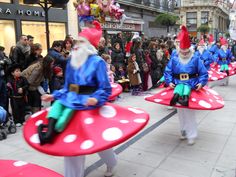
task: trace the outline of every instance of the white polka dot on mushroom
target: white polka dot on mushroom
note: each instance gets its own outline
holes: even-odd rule
[[[36,118],[37,117],[45,112],[45,110],[41,110],[43,111],[40,111],[32,115],[31,114],[31,118]]]
[[[87,140],[83,142],[80,147],[81,149],[86,150],[92,148],[94,146],[94,142],[91,140]]]
[[[125,124],[129,123],[129,121],[127,120],[120,120],[120,123]]]
[[[16,167],[19,167],[27,165],[29,163],[22,161],[17,161],[12,164]]]
[[[35,126],[39,126],[39,125],[43,124],[43,120],[38,120],[35,124]]]
[[[111,106],[104,105],[106,106],[102,106],[99,110],[99,114],[103,117],[108,118],[112,118],[116,116],[117,114],[117,113],[116,109]]]
[[[109,128],[103,131],[102,136],[104,140],[109,141],[113,141],[117,140],[121,138],[123,134],[121,130],[119,128],[115,127],[111,128]]]
[[[162,94],[161,92],[161,96],[163,96],[167,94],[167,92],[163,92]]]
[[[112,89],[113,88],[117,88],[119,86],[115,84],[111,84]]]
[[[94,119],[92,118],[86,118],[84,121],[85,124],[89,125],[94,123]]]
[[[136,114],[143,114],[144,112],[144,111],[133,108],[128,108],[128,110]]]
[[[133,121],[136,123],[144,123],[148,120],[141,118],[139,119],[134,119]]]
[[[35,144],[39,144],[40,143],[39,136],[38,134],[35,134],[30,137],[30,142]]]
[[[194,102],[198,101],[195,99],[197,98],[195,98],[190,99]]]
[[[211,102],[213,102],[213,100],[211,99],[208,100]]]
[[[160,99],[154,99],[155,102],[158,103],[164,100]]]
[[[208,71],[209,74],[213,74],[213,71]]]
[[[217,102],[223,105],[226,103],[222,100],[216,100]]]
[[[143,99],[148,98],[154,96],[152,95],[147,95],[143,97],[145,98]]]
[[[211,89],[208,89],[208,91],[214,95],[219,95],[217,92]]]
[[[71,143],[75,141],[77,139],[77,135],[73,134],[69,135],[68,134],[65,138],[64,136],[63,142],[67,143]]]
[[[206,102],[207,101],[201,100],[200,100],[198,104],[203,107],[205,108],[209,108],[208,109],[212,107],[211,104]]]
[[[215,77],[210,78],[215,81],[218,80],[218,79],[219,78]]]
[[[216,96],[213,97],[218,100],[220,99],[220,98]]]

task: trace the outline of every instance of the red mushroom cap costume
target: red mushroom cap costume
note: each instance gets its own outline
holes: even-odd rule
[[[3,177],[63,177],[63,176],[53,171],[46,168],[42,167],[22,161],[6,160],[0,160],[0,176]]]

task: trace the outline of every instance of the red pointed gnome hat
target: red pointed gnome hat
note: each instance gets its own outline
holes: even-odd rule
[[[221,46],[229,44],[228,43],[228,41],[226,39],[222,38],[221,37],[220,42]]]
[[[201,40],[200,41],[198,45],[200,46],[204,46],[205,45],[205,41],[203,39]]]
[[[180,36],[180,49],[189,49],[191,45],[189,37],[189,34],[187,28],[183,25],[181,29],[182,30]]]
[[[102,36],[102,29],[100,23],[96,21],[95,20],[92,24],[95,26],[92,28],[87,28],[83,30],[79,33],[79,37],[83,37],[87,39],[94,47],[97,47],[99,43],[100,39]]]
[[[209,43],[213,43],[214,42],[214,38],[212,34],[210,34],[209,37],[208,41]]]

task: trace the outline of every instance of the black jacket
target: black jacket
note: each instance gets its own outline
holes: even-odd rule
[[[9,77],[7,85],[8,94],[10,97],[15,96],[25,96],[27,93],[29,85],[25,77],[23,77],[21,76],[17,81],[14,77],[10,76],[12,77]],[[22,94],[18,93],[18,89],[21,88],[23,89],[23,93]]]
[[[12,58],[12,62],[16,64],[20,64],[23,69],[25,67],[26,57],[25,55],[22,51],[20,47],[16,46],[13,51]]]

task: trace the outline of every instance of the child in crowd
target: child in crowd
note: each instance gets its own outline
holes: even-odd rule
[[[53,90],[58,90],[62,89],[64,85],[64,81],[63,72],[62,68],[61,68],[57,66],[56,67],[55,66],[53,70],[54,74],[54,77],[52,79],[52,85],[51,90],[52,88],[51,92],[55,91]]]
[[[121,65],[118,67],[118,71],[116,71],[116,81],[122,86],[123,90],[123,91],[128,92],[129,92],[129,79],[127,78],[127,74],[125,70],[123,65]]]
[[[111,69],[112,65],[111,67],[111,63],[112,59],[111,61],[111,56],[107,54],[102,54],[102,56],[101,57],[105,60],[107,68],[107,72],[109,80],[111,83],[114,83],[114,73]]]
[[[22,77],[21,74],[21,66],[17,64],[15,64],[9,69],[9,73],[11,74],[8,80],[7,86],[8,90],[8,94],[9,94],[12,111],[13,117],[17,127],[18,127],[22,126],[25,120],[25,114],[26,98],[28,87],[29,85],[26,79],[27,78]]]
[[[132,54],[129,59],[128,62],[128,74],[130,82],[132,89],[132,95],[139,95],[141,91],[140,84],[142,83],[140,75],[140,70],[138,65],[136,61],[136,55],[134,54]]]

